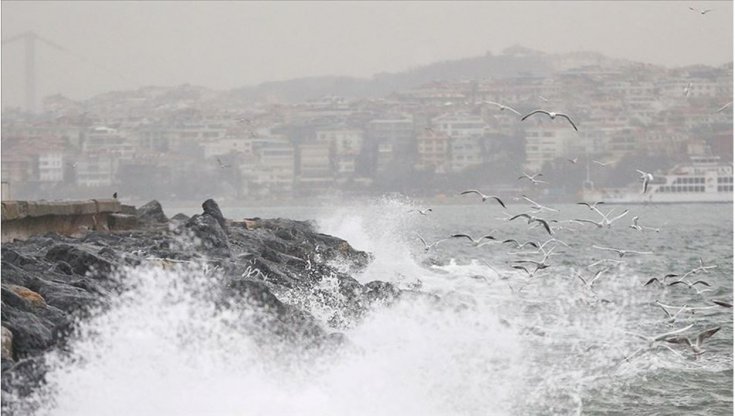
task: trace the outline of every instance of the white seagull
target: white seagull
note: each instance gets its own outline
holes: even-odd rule
[[[633,353],[624,358],[628,361],[635,356],[641,352],[647,349],[652,349],[657,342],[665,341],[666,339],[685,331],[688,330],[694,326],[694,323],[687,326],[676,330],[661,334],[651,337],[635,333],[628,333],[634,335],[648,342],[646,346],[640,348]],[[678,353],[669,347],[665,345],[664,346],[673,352]]]
[[[530,215],[525,213],[524,213],[513,216],[508,220],[511,221],[515,219],[520,217],[524,217],[528,219],[528,224],[531,224],[533,222],[537,222],[541,224],[549,234],[550,235],[552,235],[552,231],[550,226],[546,220],[536,217]]]
[[[228,164],[224,164],[221,160],[221,159],[217,157],[216,159],[220,168],[228,168],[232,165]]]
[[[614,209],[610,211],[606,214],[603,213],[593,205],[592,209],[596,212],[602,217],[600,221],[596,222],[592,220],[582,219],[576,219],[570,220],[576,222],[589,223],[595,225],[599,228],[606,226],[610,228],[614,222],[620,219],[626,215],[630,211],[627,209],[620,214],[612,218],[608,217],[613,213]]]
[[[702,9],[702,10],[694,8],[695,7],[689,7],[690,10],[699,13],[700,15],[704,15],[709,12],[713,10],[711,9]]]
[[[490,243],[490,241],[482,241],[485,240],[496,240],[496,238],[491,235],[486,235],[476,239],[469,235],[465,234],[453,234],[450,238],[466,238],[471,241],[474,246],[479,247]]]
[[[482,198],[482,202],[485,202],[487,199],[492,198],[496,200],[503,208],[507,208],[506,207],[502,200],[498,197],[494,195],[486,195],[481,192],[477,190],[466,190],[462,192],[461,191],[460,195],[472,194],[473,193],[478,195]]]
[[[567,119],[568,121],[577,132],[579,130],[571,118],[566,114],[546,111],[547,110],[538,109],[540,110],[535,110],[528,114],[524,116],[521,120],[523,121],[532,115],[539,113],[542,113],[548,115],[552,120],[556,118],[557,116],[560,117]]]
[[[714,113],[719,113],[723,111],[729,107],[734,103],[731,101],[720,108]]]
[[[651,227],[643,226],[639,225],[638,222],[639,218],[640,217],[636,216],[632,218],[632,224],[628,226],[638,231],[651,230],[656,232],[660,232],[660,229]]]
[[[673,314],[670,313],[667,308],[666,308],[661,304],[657,302],[656,303],[657,307],[658,306],[665,312],[666,316],[666,322],[670,324],[671,324],[675,323],[678,316],[680,314],[684,311],[687,310],[688,305],[686,305],[686,304],[681,307]]]
[[[532,209],[538,211],[545,211],[543,210],[554,212],[559,212],[559,210],[544,206],[532,200],[525,195],[521,195],[522,198],[528,202],[532,204]]]
[[[425,209],[415,209],[408,212],[417,212],[422,215],[426,216],[429,212],[433,212],[431,208],[427,208]]]
[[[648,184],[651,180],[655,179],[654,178],[653,174],[639,170],[635,170],[641,175],[640,178],[643,182],[642,192],[640,193],[644,194],[647,192],[648,188]]]
[[[595,206],[602,204],[606,204],[602,201],[599,201],[590,203],[586,202],[580,202],[576,203],[579,205],[583,205],[587,206],[590,210],[593,210]]]
[[[539,177],[544,175],[542,173],[538,173],[533,175],[530,175],[524,172],[523,172],[522,176],[518,176],[518,180],[524,179],[524,178],[529,180],[529,181],[535,185],[541,183],[547,183],[546,181],[536,180],[535,178]]]
[[[632,250],[628,250],[612,248],[603,247],[595,245],[591,247],[598,249],[612,251],[616,252],[621,258],[628,254],[654,254],[651,252],[644,252]]]
[[[578,157],[576,157],[572,159],[568,158],[566,160],[573,164],[576,164],[578,160]]]
[[[705,351],[702,347],[703,342],[718,332],[722,328],[719,326],[707,329],[699,333],[694,340],[692,340],[685,336],[670,337],[664,340],[669,343],[680,344],[685,344],[698,356],[705,352]]]
[[[502,111],[507,109],[514,113],[515,113],[520,116],[522,115],[521,113],[514,109],[510,107],[496,102],[490,101],[484,101],[484,103],[489,104],[495,105],[496,106]]]
[[[592,160],[592,162],[603,167],[605,167],[611,163],[612,162],[603,162],[595,160]]]
[[[416,234],[417,236],[421,241],[424,245],[424,250],[428,252],[430,249],[435,247],[441,242],[445,241],[447,239],[441,239],[433,243],[429,244],[418,234]]]
[[[583,278],[581,274],[577,273],[576,272],[577,277],[581,280],[590,291],[594,292],[593,287],[594,282],[598,280],[604,272],[605,272],[609,269],[606,268],[601,270],[596,273],[592,279],[588,281]]]

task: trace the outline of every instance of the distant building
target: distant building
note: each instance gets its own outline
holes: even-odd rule
[[[454,114],[447,114],[436,117],[432,120],[432,128],[444,133],[453,138],[461,138],[475,136],[482,136],[487,128],[487,124],[480,116],[466,113],[458,113]]]
[[[430,129],[425,129],[417,134],[417,159],[416,168],[421,170],[428,169],[438,172],[446,171],[448,167],[450,159],[450,138],[446,133]]]

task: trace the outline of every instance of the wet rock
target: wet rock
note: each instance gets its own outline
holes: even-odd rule
[[[2,325],[1,351],[2,356],[2,360],[14,361],[13,354],[13,333],[9,329]]]
[[[373,281],[365,284],[367,299],[371,302],[380,302],[386,304],[390,304],[400,297],[401,291],[394,285],[390,283],[382,281]]]
[[[177,214],[173,216],[170,220],[171,222],[178,223],[183,223],[187,222],[190,218],[190,217],[182,213],[177,213]]]
[[[162,207],[160,203],[156,200],[152,200],[144,205],[137,209],[136,214],[139,222],[148,224],[153,223],[164,223],[168,221],[168,219],[165,215]]]
[[[193,232],[195,236],[199,239],[205,248],[216,249],[228,249],[228,237],[224,230],[216,219],[210,215],[195,215],[186,223],[186,227]]]
[[[225,219],[217,203],[211,199],[207,199],[202,205],[203,211],[203,215],[207,215],[211,216],[216,219],[219,224],[223,230],[227,230]]]
[[[10,284],[10,285],[5,286],[10,290],[28,302],[32,306],[40,308],[44,308],[47,306],[44,298],[39,294],[27,288],[22,286],[14,285]]]
[[[71,266],[74,273],[83,275],[93,270],[100,273],[108,273],[112,270],[113,264],[99,256],[87,251],[68,244],[58,244],[49,249],[46,255],[46,259],[52,261],[65,261]]]

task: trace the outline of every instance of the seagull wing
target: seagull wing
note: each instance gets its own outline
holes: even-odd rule
[[[687,286],[689,286],[688,283],[681,280],[673,282],[667,285],[669,286],[673,286],[677,284],[683,284]]]
[[[537,218],[536,218],[531,221],[535,221],[541,223],[544,227],[550,236],[551,234],[552,236],[552,231],[549,225],[545,220]]]
[[[536,248],[539,248],[539,246],[536,242],[530,241],[529,241],[522,244],[521,244],[519,248],[523,248],[524,246],[529,245]]]
[[[590,285],[600,278],[602,274],[608,270],[607,268],[605,269],[603,269],[597,272],[594,277],[590,282]]]
[[[466,190],[462,192],[461,191],[460,195],[470,194],[474,193],[484,198],[486,196],[479,191],[477,190]]]
[[[450,236],[453,238],[466,238],[471,241],[474,242],[475,240],[470,236],[466,234],[454,234]]]
[[[496,200],[503,208],[506,208],[505,204],[503,202],[500,198],[496,196],[492,196],[492,198]]]
[[[518,214],[508,219],[510,220],[507,221],[511,221],[519,217],[525,217],[529,219],[529,221],[531,220],[531,216],[527,214],[523,213],[519,214]]]
[[[591,221],[593,220],[579,219],[575,219],[571,220],[574,221],[584,223],[588,223],[593,224],[598,227],[601,227],[601,224],[597,222]]]
[[[710,287],[710,284],[702,280],[698,280],[691,284],[692,287],[698,284],[699,284],[706,285],[704,286]]]
[[[562,117],[568,120],[569,122],[575,130],[576,131],[578,131],[578,129],[574,122],[573,121],[568,115],[560,113],[558,113],[557,116]]]
[[[609,220],[610,224],[611,223],[625,216],[629,211],[627,208],[624,212],[617,216]]]
[[[523,116],[521,120],[523,121],[529,117],[533,115],[538,113],[542,113],[547,115],[550,116],[550,114],[548,111],[542,110],[538,109],[540,110],[535,110],[528,114],[524,116]]]
[[[647,286],[654,282],[662,283],[655,277],[650,279],[642,286]]]
[[[653,338],[654,341],[659,341],[671,336],[674,335],[681,333],[693,327],[694,325],[695,324],[691,324],[687,326],[667,333],[661,334]]]
[[[578,273],[576,273],[576,276],[586,285],[588,285],[587,281]]]
[[[416,235],[427,248],[429,246],[423,238],[418,234],[416,234]]]
[[[520,116],[522,115],[521,113],[514,109],[508,106],[503,106],[507,109],[511,111]]]
[[[665,313],[667,317],[668,318],[672,318],[672,316],[670,312],[660,304],[657,303],[657,307],[658,305]]]
[[[716,300],[711,301],[717,305],[729,308],[731,308],[734,306],[730,303],[727,302]]]
[[[708,338],[712,336],[722,328],[719,326],[717,327],[711,328],[701,332],[697,335],[697,344],[701,345],[702,342]]]

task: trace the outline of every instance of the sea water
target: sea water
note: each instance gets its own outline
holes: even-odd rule
[[[508,222],[509,215],[527,211],[527,206],[510,204],[506,210],[493,202],[437,206],[426,216],[413,211],[427,205],[396,198],[322,207],[224,208],[225,217],[282,217],[314,220],[319,231],[346,239],[356,249],[372,252],[375,260],[355,278],[364,283],[383,279],[404,288],[437,294],[443,301],[437,303],[420,296],[407,296],[391,306],[376,306],[366,317],[343,331],[350,342],[343,348],[304,355],[281,344],[256,342],[251,329],[240,326],[241,314],[214,308],[204,295],[217,271],[196,265],[169,270],[142,267],[122,270],[130,289],[114,301],[112,308],[82,323],[65,353],[50,353],[47,385],[27,401],[41,407],[36,414],[65,415],[468,415],[627,414],[729,415],[733,413],[732,309],[714,307],[681,314],[676,322],[668,323],[657,301],[674,306],[709,307],[712,299],[733,301],[733,238],[732,205],[657,205],[617,207],[615,212],[631,211],[609,229],[565,221],[576,218],[597,220],[599,215],[579,205],[554,205],[560,211],[534,214],[560,222],[552,223],[557,241],[547,244],[549,267],[530,275],[512,267],[520,259],[541,260],[544,255],[531,248],[518,249],[498,242],[476,247],[464,238],[449,239],[426,251],[418,236],[430,243],[456,233],[543,242],[550,238],[541,227],[530,228],[523,218]],[[704,343],[705,353],[695,356],[682,345],[669,344],[676,352],[656,345],[633,357],[629,355],[648,344],[635,334],[650,336],[691,325],[685,336],[719,325],[722,329]],[[696,286],[703,294],[683,286],[643,285],[648,279],[670,273],[683,274],[699,265],[699,259],[718,267],[686,278],[707,280],[711,287]],[[329,316],[317,300],[301,300],[317,318]],[[652,252],[622,257],[594,246]],[[631,217],[640,216],[640,224],[661,229],[641,232],[629,227]],[[581,281],[604,269],[591,289]],[[624,260],[590,266],[601,259]]]

